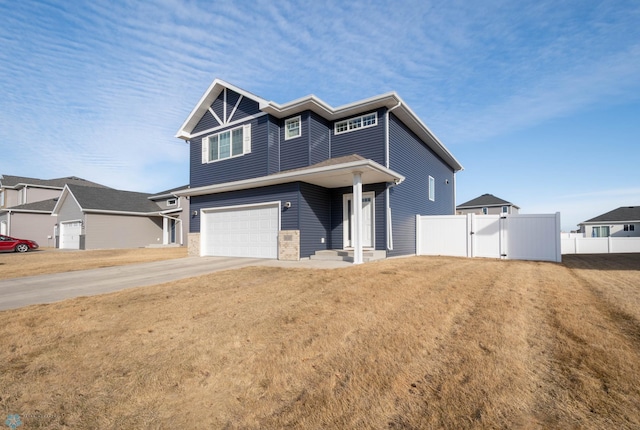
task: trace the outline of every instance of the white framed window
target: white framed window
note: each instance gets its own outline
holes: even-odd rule
[[[247,124],[221,132],[202,138],[202,162],[207,163],[226,159],[244,155],[251,152],[251,124]]]
[[[285,140],[295,138],[301,136],[301,115],[296,117],[285,120]]]
[[[487,215],[488,213],[488,209],[487,207],[483,207],[482,210],[482,214]]]
[[[371,127],[377,125],[377,113],[375,112],[373,113],[356,117],[345,120],[339,121],[334,124],[334,133],[337,134],[345,133],[351,131],[357,130],[358,129]]]
[[[502,213],[504,214],[508,213],[508,206],[502,206]]]
[[[624,231],[635,231],[635,225],[633,224],[625,224],[623,228]]]
[[[167,206],[176,206],[177,204],[177,199],[171,199],[167,200]]]
[[[428,190],[429,196],[429,200],[431,201],[435,201],[435,179],[431,176],[430,175],[428,179],[429,183],[429,192]]]

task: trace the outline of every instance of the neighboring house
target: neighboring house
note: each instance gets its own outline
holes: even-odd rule
[[[163,192],[155,195],[135,192],[67,184],[53,210],[53,215],[57,216],[56,246],[63,249],[137,248],[152,245],[182,245],[186,222],[189,212],[187,200],[174,194],[177,189]]]
[[[621,207],[578,224],[582,233],[587,237],[640,237],[640,206],[628,206],[626,207]]]
[[[463,168],[456,159],[396,93],[388,93],[335,108],[312,95],[283,104],[268,101],[216,78],[175,135],[190,143],[190,189],[178,194],[190,197],[191,213],[189,248],[190,254],[274,258],[305,258],[324,250],[353,250],[354,263],[363,262],[363,250],[377,250],[387,256],[409,255],[416,253],[416,215],[455,214],[455,173]]]
[[[66,184],[74,184],[86,186],[107,188],[102,185],[73,176],[46,180],[26,177],[7,175],[0,175],[0,234],[27,239],[34,240],[44,247],[54,247],[54,231],[56,220],[51,215],[57,199],[60,195]]]
[[[456,211],[459,215],[469,214],[469,213],[482,215],[495,214],[518,214],[520,208],[512,203],[497,197],[491,194],[484,194],[457,206]]]

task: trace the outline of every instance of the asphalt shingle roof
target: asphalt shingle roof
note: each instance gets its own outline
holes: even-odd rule
[[[49,199],[41,201],[25,204],[15,206],[2,210],[22,211],[27,212],[31,211],[46,212],[52,212],[56,204],[58,199]]]
[[[66,184],[71,184],[107,188],[106,186],[73,176],[60,178],[50,179],[45,180],[41,179],[25,177],[9,175],[1,175],[0,180],[0,185],[8,187],[15,187],[20,184],[36,186],[40,186],[55,187],[63,189]]]
[[[491,194],[487,193],[466,202],[457,206],[458,209],[469,207],[476,207],[499,206],[510,205],[517,208],[517,206],[512,203],[499,198]]]
[[[189,188],[189,185],[185,185],[183,186],[177,187],[167,190],[153,194],[152,197],[164,196],[170,194],[175,193],[173,192],[184,190]]]
[[[620,207],[611,211],[588,220],[583,223],[596,222],[618,222],[631,221],[640,222],[640,206],[627,206],[625,207]]]
[[[101,210],[121,212],[133,212],[144,213],[157,212],[161,210],[160,206],[148,199],[152,194],[143,193],[119,190],[108,188],[103,188],[68,184],[69,189],[83,210]]]

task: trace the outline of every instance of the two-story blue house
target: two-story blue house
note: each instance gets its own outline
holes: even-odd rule
[[[268,258],[306,258],[325,250],[352,250],[354,263],[363,262],[363,251],[376,250],[387,256],[411,255],[416,253],[416,215],[455,214],[455,173],[463,168],[456,159],[396,93],[388,93],[335,108],[312,95],[283,104],[268,101],[216,78],[175,135],[190,143],[190,188],[183,194],[190,197],[189,252],[205,256],[242,256]]]

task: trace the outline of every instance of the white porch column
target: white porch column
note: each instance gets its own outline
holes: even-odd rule
[[[362,199],[362,183],[361,172],[353,172],[353,208],[354,218],[352,234],[353,234],[354,260],[354,264],[363,264],[363,244],[362,240],[363,236],[363,222]]]
[[[165,245],[169,243],[169,221],[167,217],[163,215],[163,244]]]

